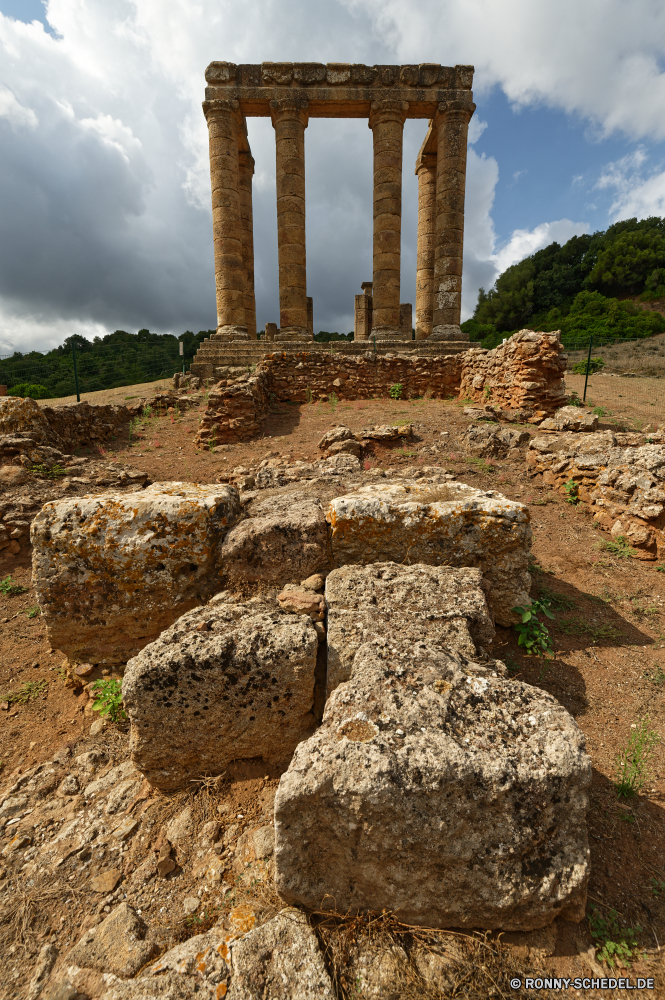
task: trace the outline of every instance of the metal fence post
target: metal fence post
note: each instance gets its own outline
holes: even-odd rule
[[[588,380],[591,361],[591,356],[593,340],[593,336],[591,334],[589,343],[588,356],[586,370],[584,390],[583,397],[583,402],[585,402],[586,398]]]
[[[72,338],[72,349],[73,359],[74,373],[77,402],[80,402],[80,396],[78,379],[77,368],[76,354],[75,345],[75,338]]]

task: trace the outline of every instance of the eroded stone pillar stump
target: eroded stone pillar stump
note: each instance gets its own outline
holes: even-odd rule
[[[434,273],[433,339],[461,340],[460,322],[463,254],[464,212],[468,125],[476,105],[465,101],[452,100],[440,103],[434,122],[437,132],[436,203],[436,241]]]
[[[217,336],[226,339],[248,339],[245,321],[245,287],[243,261],[239,157],[238,149],[241,117],[237,100],[213,100],[204,102],[203,108],[208,125],[212,199],[213,227],[217,309]]]
[[[373,134],[374,173],[373,216],[373,324],[372,335],[379,339],[401,339],[400,326],[400,270],[402,161],[403,126],[409,106],[406,102],[383,101],[371,103],[369,125]]]
[[[307,102],[302,100],[285,99],[270,102],[270,107],[276,142],[276,168],[280,317],[280,331],[277,340],[309,340],[307,306],[306,261],[304,132],[308,123]]]

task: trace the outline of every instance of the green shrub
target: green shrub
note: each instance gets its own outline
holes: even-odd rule
[[[619,797],[629,798],[639,793],[651,776],[651,763],[660,740],[655,730],[649,728],[649,719],[646,715],[639,722],[631,734],[628,744],[620,751],[617,757],[617,778],[615,785]]]
[[[521,621],[513,626],[518,634],[518,645],[523,646],[527,655],[544,656],[553,652],[553,644],[547,628],[536,616],[541,613],[550,619],[555,619],[549,608],[551,603],[548,598],[542,598],[532,602],[529,607],[518,606],[511,610],[521,616]]]
[[[11,575],[10,574],[0,581],[0,593],[1,593],[7,596],[12,596],[26,592],[28,588],[13,582]]]
[[[391,399],[398,400],[402,398],[403,384],[401,383],[397,383],[390,386],[389,395]]]
[[[16,397],[39,399],[48,398],[52,395],[47,387],[41,384],[29,383],[18,383],[8,390],[8,395]]]
[[[586,375],[588,369],[589,375],[599,371],[606,365],[602,358],[597,357],[578,362],[571,367],[571,371],[576,374],[582,375]]]

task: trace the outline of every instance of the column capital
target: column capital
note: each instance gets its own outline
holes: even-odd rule
[[[239,102],[236,100],[215,99],[217,100],[205,101],[202,104],[203,112],[208,123],[216,118],[222,117],[226,117],[230,114],[236,119],[239,126],[242,118]]]
[[[273,127],[278,119],[291,119],[298,120],[304,129],[308,124],[308,102],[306,97],[298,95],[291,97],[270,101],[270,111]]]
[[[468,124],[476,109],[475,103],[471,102],[456,100],[445,101],[439,103],[433,120],[434,120],[435,127],[441,119],[452,119],[463,120]]]
[[[373,101],[370,106],[370,112],[368,126],[371,129],[380,122],[387,121],[397,121],[403,124],[406,118],[408,112],[409,106],[407,102],[392,100],[394,101]]]
[[[431,170],[435,170],[437,162],[437,153],[421,153],[416,160],[415,169],[415,175],[419,175],[419,173],[422,169]]]

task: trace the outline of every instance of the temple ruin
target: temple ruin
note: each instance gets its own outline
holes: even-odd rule
[[[247,138],[247,117],[270,116],[275,132],[280,324],[266,324],[265,340],[279,342],[281,349],[297,351],[313,339],[313,303],[307,295],[305,217],[305,131],[310,117],[365,117],[373,135],[373,275],[356,298],[354,344],[342,345],[353,354],[371,338],[381,351],[412,349],[412,305],[400,303],[400,264],[403,124],[408,117],[428,120],[429,128],[415,164],[419,187],[415,338],[437,353],[454,353],[467,347],[460,325],[466,155],[468,125],[475,108],[472,97],[473,66],[445,67],[433,64],[399,66],[301,63],[234,64],[214,61],[206,69],[205,113],[209,134],[217,311],[217,330],[211,341],[204,342],[194,364],[198,374],[212,374],[216,365],[254,361],[266,351],[257,342],[253,249],[252,182],[254,164]]]

